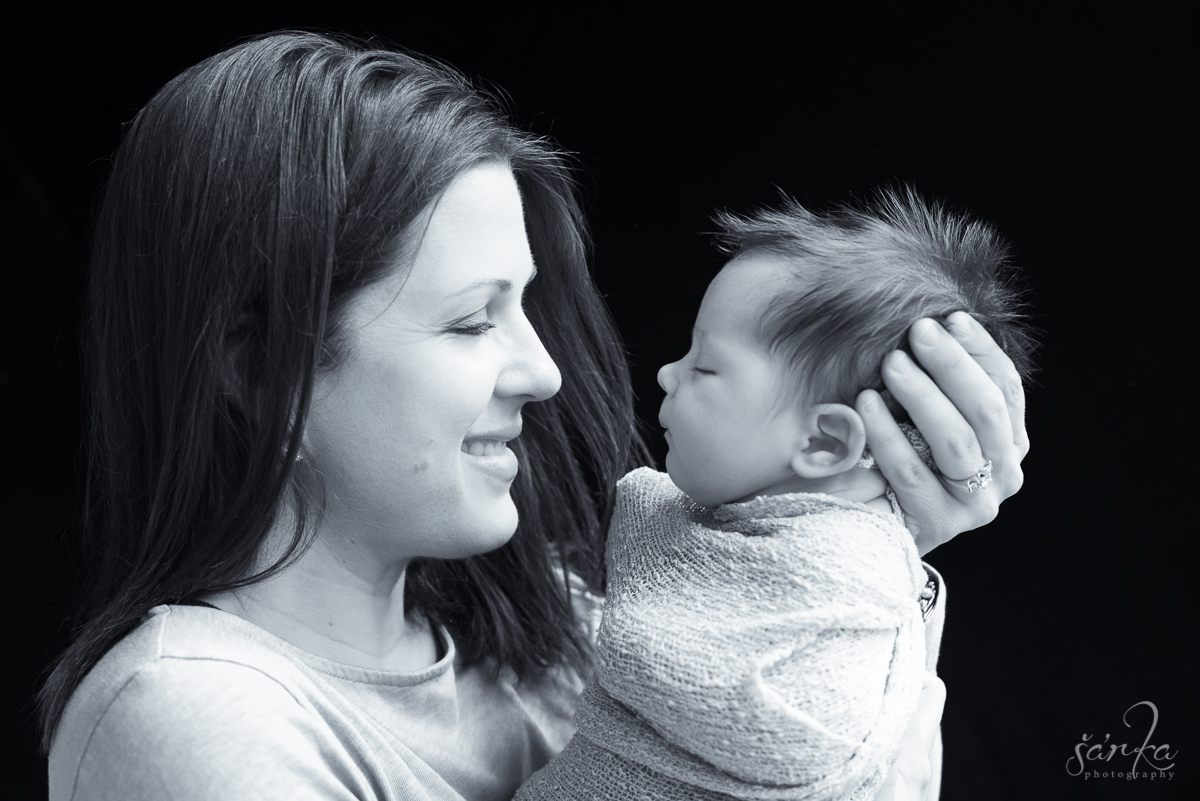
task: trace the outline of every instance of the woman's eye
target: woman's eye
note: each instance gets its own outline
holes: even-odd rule
[[[450,333],[469,336],[480,336],[492,329],[496,328],[495,324],[487,320],[475,323],[460,323],[455,325],[448,329]]]
[[[698,367],[694,367],[693,370],[695,373],[703,375],[715,375],[715,371],[704,369]]]

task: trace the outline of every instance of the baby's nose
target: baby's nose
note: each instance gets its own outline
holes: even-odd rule
[[[665,365],[658,370],[657,379],[658,383],[663,390],[669,395],[673,394],[677,386],[678,382],[675,376],[675,369],[679,362],[674,362]]]

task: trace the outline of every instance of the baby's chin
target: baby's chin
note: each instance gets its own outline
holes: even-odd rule
[[[677,460],[673,459],[673,452],[669,451],[666,458],[665,463],[666,472],[676,487],[694,501],[699,503],[691,491],[689,491],[689,483],[678,466]]]
[[[666,461],[667,473],[677,488],[688,496],[691,500],[699,505],[707,507],[715,507],[730,501],[718,492],[714,492],[712,488],[703,486],[698,483],[689,479],[685,472],[679,469],[677,465],[672,464],[671,454],[669,452]]]

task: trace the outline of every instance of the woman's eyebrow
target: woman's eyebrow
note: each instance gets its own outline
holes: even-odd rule
[[[450,294],[456,296],[468,293],[483,287],[494,287],[498,288],[500,292],[509,292],[512,288],[512,282],[506,279],[484,279],[473,283]]]
[[[468,293],[474,290],[484,287],[496,287],[501,292],[507,292],[512,290],[513,283],[506,279],[493,278],[477,281],[461,289],[451,293],[451,296],[456,296]],[[537,275],[537,266],[533,263],[530,276],[525,285],[528,286]]]

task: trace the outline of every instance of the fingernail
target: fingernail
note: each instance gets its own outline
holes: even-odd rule
[[[894,351],[890,357],[890,367],[896,372],[900,374],[905,374],[911,371],[913,367],[913,362],[904,351]]]
[[[879,394],[872,392],[865,393],[862,406],[864,413],[871,415],[879,413]]]
[[[967,337],[970,332],[970,316],[962,312],[956,312],[947,319],[947,326],[949,331],[956,339],[961,340]]]
[[[939,326],[931,320],[926,318],[918,321],[913,325],[918,342],[927,346],[932,346],[938,343],[940,332],[937,330]]]

